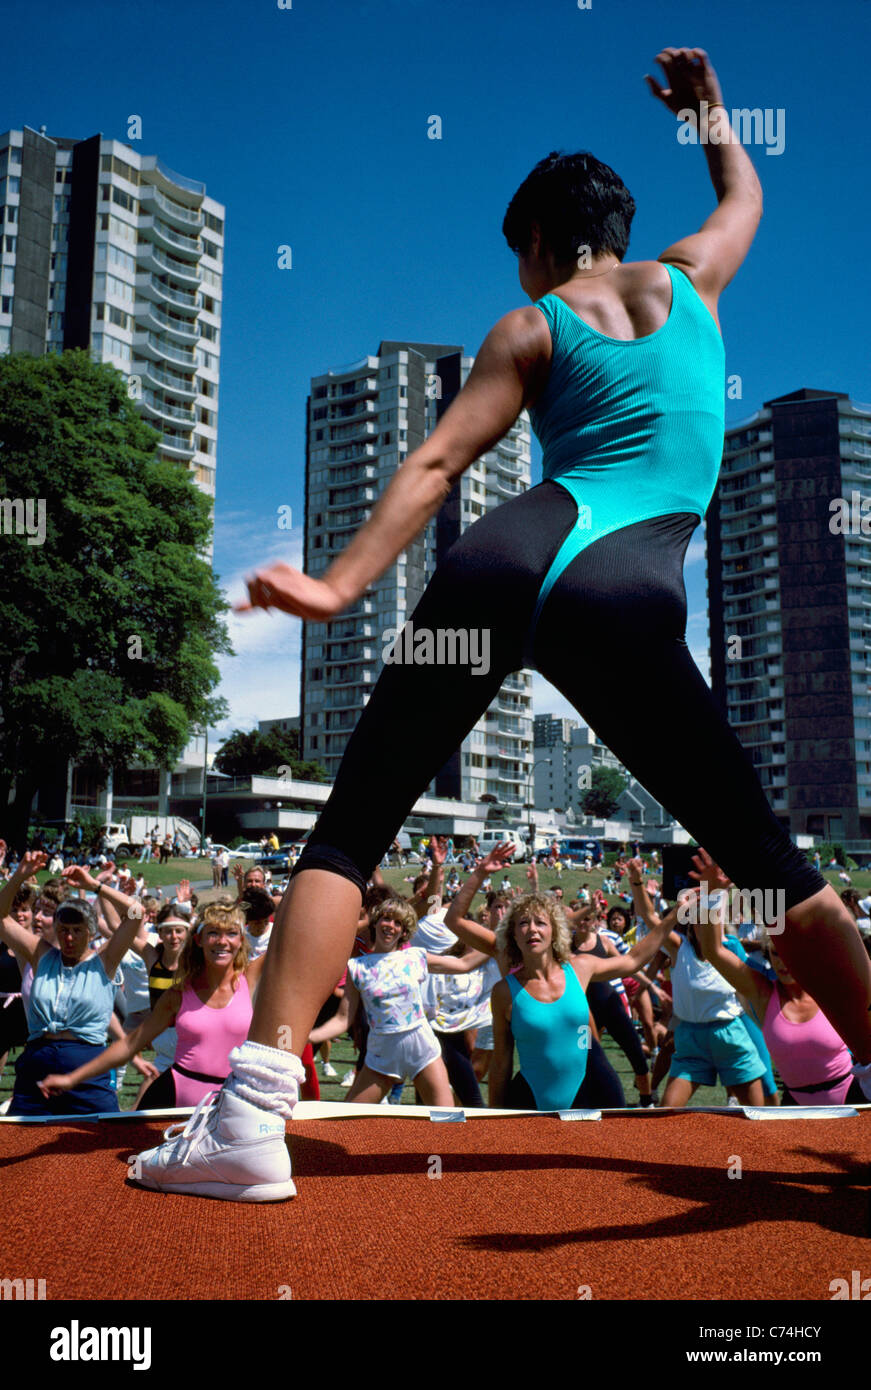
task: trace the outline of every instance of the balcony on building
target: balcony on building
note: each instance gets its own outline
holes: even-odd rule
[[[140,216],[138,227],[138,239],[151,241],[162,250],[172,256],[198,261],[203,253],[202,245],[198,236],[180,231],[172,227],[157,214]]]
[[[181,288],[199,286],[201,277],[197,261],[186,261],[169,254],[153,241],[148,239],[140,239],[137,245],[137,269],[139,273],[149,271],[159,277],[167,273],[182,282]]]
[[[157,276],[150,272],[139,272],[136,278],[136,291],[137,299],[154,300],[164,305],[169,305],[178,312],[196,316],[201,306],[200,296],[196,293],[178,288],[170,284],[166,278]]]
[[[174,342],[192,345],[198,342],[201,335],[196,320],[185,319],[169,313],[158,304],[149,300],[138,301],[135,307],[135,318],[138,329],[143,330],[153,329],[158,333],[166,332]]]
[[[177,173],[155,156],[146,156],[140,160],[140,176],[149,175],[151,181],[158,185],[166,195],[184,205],[188,205],[193,209],[198,209],[202,199],[206,193],[206,185]],[[141,187],[148,186],[141,176]]]
[[[143,211],[159,210],[160,215],[183,231],[190,233],[200,230],[204,224],[203,210],[198,206],[189,206],[180,202],[174,197],[168,197],[154,184],[141,182],[139,190],[140,204]]]
[[[169,421],[176,424],[180,423],[192,429],[196,423],[193,410],[190,406],[186,407],[179,404],[170,403],[160,396],[146,390],[142,394],[140,402],[145,415],[153,418],[160,422]]]
[[[137,354],[143,357],[152,357],[160,361],[166,359],[193,369],[197,365],[193,348],[186,348],[176,343],[169,342],[150,331],[137,331],[134,336],[134,347]]]
[[[134,375],[140,377],[146,386],[159,391],[162,387],[193,401],[199,393],[194,376],[186,377],[166,371],[149,358],[144,358],[134,363]]]

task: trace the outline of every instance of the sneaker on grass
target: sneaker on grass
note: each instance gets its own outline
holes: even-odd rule
[[[338,1071],[326,1060],[322,1065],[322,1073],[323,1077],[331,1079],[338,1077]]]
[[[353,1084],[356,1074],[354,1069],[350,1069],[342,1078],[339,1084],[343,1089],[349,1089]]]

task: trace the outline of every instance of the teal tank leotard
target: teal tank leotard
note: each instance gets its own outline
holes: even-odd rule
[[[519,1056],[521,1072],[532,1090],[538,1111],[570,1109],[585,1077],[589,1047],[589,1009],[585,993],[571,964],[562,965],[566,978],[565,990],[558,1000],[548,1003],[536,1000],[512,974],[507,977],[512,999],[511,1029]]]
[[[557,295],[549,293],[535,303],[548,321],[553,344],[551,370],[547,385],[529,415],[543,450],[543,477],[565,487],[578,505],[578,521],[555,556],[539,591],[527,646],[529,650],[543,605],[557,580],[574,558],[598,538],[638,522],[675,513],[694,513],[703,518],[716,486],[724,438],[724,347],[717,325],[688,278],[674,266],[665,265],[672,284],[672,302],[667,322],[653,334],[626,341],[611,338],[590,327]]]

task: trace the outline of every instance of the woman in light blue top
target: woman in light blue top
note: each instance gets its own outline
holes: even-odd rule
[[[74,865],[63,874],[78,886],[92,888],[123,916],[108,944],[98,955],[91,947],[92,931],[96,929],[96,914],[84,898],[71,898],[60,905],[55,916],[57,947],[19,924],[9,913],[19,886],[44,866],[47,856],[40,852],[25,853],[17,871],[0,893],[0,937],[32,966],[33,978],[28,1017],[28,1042],[16,1065],[16,1082],[8,1114],[26,1116],[118,1111],[117,1095],[108,1077],[98,1078],[62,1095],[46,1099],[36,1084],[49,1073],[71,1071],[105,1049],[115,997],[114,979],[121,960],[138,931],[142,911],[136,901],[98,883],[82,868]]]

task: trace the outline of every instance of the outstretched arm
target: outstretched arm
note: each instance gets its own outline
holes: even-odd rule
[[[703,117],[708,129],[703,147],[719,205],[696,233],[682,238],[663,252],[659,259],[683,268],[713,313],[718,297],[742,264],[755,236],[762,213],[762,188],[752,162],[731,127],[727,110],[722,105],[720,82],[704,50],[667,48],[656,56],[669,84],[665,89],[652,77],[646,77],[651,92],[673,112],[689,123],[693,118],[698,131]]]
[[[269,606],[314,621],[327,621],[353,603],[390,566],[440,509],[455,483],[473,461],[493,447],[512,426],[533,392],[539,364],[550,350],[549,332],[543,316],[533,305],[511,311],[496,323],[481,347],[467,381],[430,436],[402,464],[379,499],[371,515],[346,548],[321,578],[309,577],[282,563],[260,571],[248,581],[249,602],[237,606],[237,611]]]
[[[473,950],[461,957],[452,956],[448,954],[427,953],[427,968],[430,973],[441,974],[453,974],[468,973],[486,964],[491,957],[490,953]]]
[[[419,919],[431,912],[439,910],[442,902],[444,867],[447,852],[446,847],[446,837],[432,836],[431,840],[430,855],[432,859],[432,867],[428,882],[419,893],[412,896],[409,900]]]
[[[86,1081],[127,1063],[143,1050],[162,1032],[173,1024],[181,1002],[180,993],[175,989],[169,989],[161,999],[156,1007],[136,1029],[112,1043],[102,1052],[78,1068],[66,1074],[50,1074],[36,1084],[46,1097],[74,1089]]]
[[[22,926],[10,915],[15,896],[27,879],[42,869],[47,861],[47,856],[41,852],[28,851],[23,855],[15,873],[0,890],[0,938],[16,955],[29,962],[35,971],[37,964],[37,957],[44,940],[39,934]]]
[[[336,1014],[329,1020],[311,1032],[309,1036],[309,1041],[313,1047],[343,1035],[352,1026],[360,1000],[359,991],[349,978],[346,984],[345,991]]]
[[[596,957],[591,955],[573,957],[575,968],[586,967],[589,978],[605,981],[633,974],[651,961],[658,952],[678,919],[678,907],[670,910],[647,935],[624,955],[618,955],[617,959]]]
[[[488,927],[473,920],[468,916],[472,903],[484,880],[488,875],[503,869],[513,858],[514,846],[507,842],[495,847],[477,868],[473,869],[449,907],[445,917],[445,926],[467,945],[490,956],[497,956],[495,933]]]

